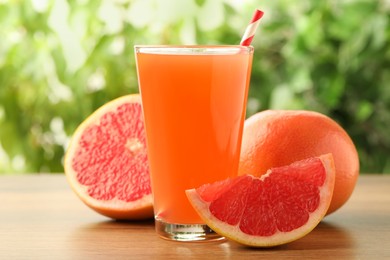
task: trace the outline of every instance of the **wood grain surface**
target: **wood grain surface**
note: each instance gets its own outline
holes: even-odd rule
[[[133,222],[116,222],[97,214],[82,203],[71,190],[63,174],[52,175],[42,174],[38,175],[0,175],[0,259],[153,259],[238,259],[300,259],[390,259],[390,175],[361,175],[353,195],[344,207],[324,219],[313,231],[303,238],[289,244],[267,249],[255,249],[246,247],[230,241],[201,243],[188,243],[167,241],[160,238],[155,234],[152,220]]]

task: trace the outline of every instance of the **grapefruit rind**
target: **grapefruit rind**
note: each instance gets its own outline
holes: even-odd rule
[[[136,201],[128,202],[117,199],[107,200],[98,200],[88,195],[88,186],[80,184],[76,177],[77,173],[73,170],[72,163],[72,159],[74,158],[78,143],[72,140],[80,140],[81,136],[86,128],[91,125],[98,125],[101,117],[109,111],[113,111],[122,104],[129,103],[142,103],[139,94],[132,94],[117,98],[103,105],[94,112],[85,120],[81,123],[75,131],[66,153],[64,160],[64,169],[66,177],[72,189],[85,204],[97,212],[108,217],[116,219],[134,219],[132,220],[151,218],[153,215],[152,194],[147,195]]]
[[[314,229],[324,217],[330,205],[332,197],[335,180],[335,168],[332,154],[326,154],[318,157],[321,161],[327,174],[324,184],[319,189],[321,201],[318,208],[313,212],[310,215],[308,222],[298,228],[288,232],[277,231],[274,235],[265,237],[245,234],[239,228],[238,224],[234,226],[221,221],[211,214],[209,207],[212,202],[207,202],[202,199],[197,192],[196,189],[192,189],[185,191],[189,200],[194,208],[209,227],[219,234],[244,245],[255,247],[272,247],[288,243],[296,240],[306,235]],[[273,173],[269,170],[266,175],[264,175],[257,179],[264,179]]]

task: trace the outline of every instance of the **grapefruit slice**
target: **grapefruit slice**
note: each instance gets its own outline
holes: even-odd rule
[[[221,235],[245,245],[257,247],[269,247],[284,244],[299,239],[315,228],[325,215],[330,204],[335,181],[335,169],[332,155],[328,154],[295,162],[289,165],[268,170],[266,174],[260,177],[255,177],[251,175],[244,175],[210,184],[206,184],[198,188],[185,191],[187,196],[195,209],[208,226]]]
[[[64,165],[65,173],[72,188],[84,203],[99,213],[108,217],[116,219],[141,219],[153,217],[152,197],[146,147],[146,140],[142,112],[141,97],[137,94],[120,97],[105,104],[88,117],[76,130],[65,156]]]

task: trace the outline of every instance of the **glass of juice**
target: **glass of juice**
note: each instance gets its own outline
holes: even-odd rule
[[[213,232],[201,219],[191,206],[185,194],[186,189],[196,188],[204,184],[213,182],[237,175],[243,127],[253,54],[253,47],[235,45],[229,46],[135,46],[138,80],[142,100],[147,142],[148,157],[150,168],[156,231],[162,238],[181,241],[197,241],[222,239],[219,235]]]

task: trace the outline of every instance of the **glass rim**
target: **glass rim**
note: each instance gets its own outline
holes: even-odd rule
[[[213,55],[240,54],[251,54],[254,50],[253,46],[231,45],[134,45],[134,49],[136,53],[151,54],[166,54],[187,55],[206,54]]]

